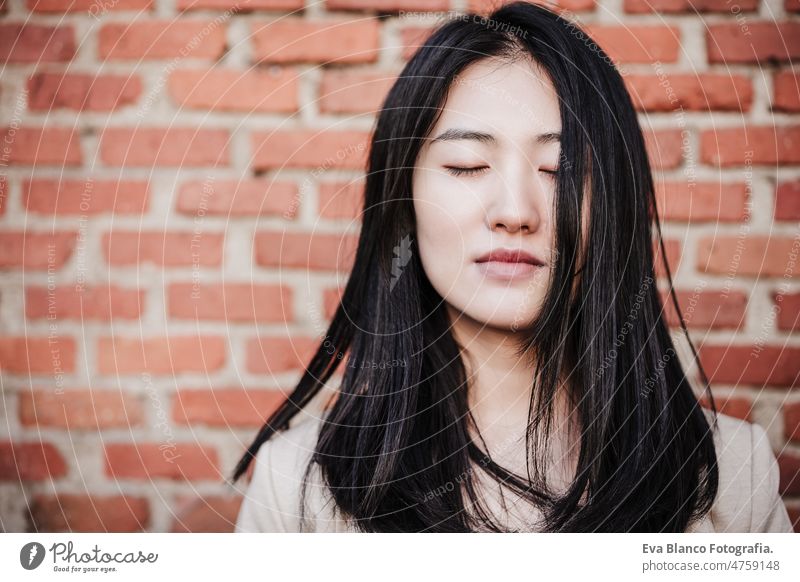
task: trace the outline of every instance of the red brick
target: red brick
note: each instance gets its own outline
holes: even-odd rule
[[[324,234],[311,234],[292,232],[263,231],[255,234],[255,259],[257,265],[271,267],[347,271],[351,270],[357,244],[356,235]]]
[[[327,320],[331,320],[335,314],[335,312],[338,307],[342,297],[344,290],[343,288],[331,288],[323,290],[323,317]]]
[[[796,533],[800,533],[800,507],[787,506],[788,513],[790,521],[793,525],[794,531]],[[791,1],[793,1],[800,5],[800,0],[787,0],[787,4]]]
[[[793,441],[800,442],[800,402],[795,402],[793,403],[787,403],[783,405],[784,417],[784,433],[786,438]]]
[[[635,106],[640,111],[658,112],[687,111],[707,111],[711,110],[730,111],[750,111],[753,99],[752,81],[744,75],[726,74],[680,74],[670,73],[661,78],[656,75],[631,74],[625,77],[626,84]]]
[[[271,323],[290,322],[294,320],[292,292],[292,288],[276,284],[229,283],[219,284],[174,283],[169,285],[168,294],[169,316],[180,319],[205,320],[217,320],[232,323],[238,322]]]
[[[342,183],[319,183],[319,216],[323,218],[336,219],[344,218],[355,219],[359,218],[364,205],[364,184],[363,180]]]
[[[747,186],[743,183],[690,183],[683,181],[675,182],[656,182],[656,197],[660,215],[663,220],[698,222],[738,222],[747,218]]]
[[[680,130],[657,130],[653,131],[645,131],[644,136],[649,159],[651,164],[654,169],[672,169],[677,168],[682,163],[683,157],[684,138]]]
[[[800,331],[800,293],[772,293],[773,307],[777,312],[777,320],[776,324],[778,329],[792,331]]]
[[[774,74],[774,85],[772,109],[778,111],[796,112],[800,111],[800,77],[792,71],[784,71]]]
[[[184,425],[205,425],[215,427],[260,427],[278,406],[286,400],[287,394],[279,390],[246,390],[238,386],[237,388],[191,389],[181,389],[174,399],[172,419],[177,423]]]
[[[50,127],[44,128],[28,127],[12,128],[0,128],[0,141],[3,145],[4,157],[10,165],[23,164],[40,166],[44,165],[69,166],[79,166],[82,162],[79,134],[74,130],[69,128]]]
[[[791,267],[791,256],[800,250],[795,239],[777,236],[724,236],[701,237],[698,243],[698,254],[697,269],[702,272],[716,273],[740,276],[785,276],[796,277],[799,273]]]
[[[98,18],[108,11],[147,11],[151,9],[153,5],[153,0],[117,0],[106,2],[101,2],[97,0],[70,0],[66,3],[65,0],[27,0],[27,9],[32,12],[57,13],[86,12],[91,16]]]
[[[715,396],[715,403],[718,412],[739,418],[747,421],[751,421],[752,403],[749,399],[733,397],[722,398]],[[710,410],[710,404],[704,396],[699,399],[701,405]]]
[[[33,213],[67,215],[93,215],[105,213],[130,214],[142,214],[148,207],[148,182],[144,180],[126,180],[122,181],[90,178],[84,179],[42,179],[24,180],[23,185],[23,201],[27,209]]]
[[[262,337],[249,340],[246,347],[247,371],[251,373],[262,374],[273,374],[303,369],[308,364],[321,343],[320,339],[309,337],[293,337],[289,338],[277,337]]]
[[[752,402],[745,398],[728,398],[720,402],[719,412],[742,419],[746,421],[751,421],[752,406]]]
[[[227,345],[223,337],[202,336],[178,336],[147,338],[99,338],[97,345],[98,353],[97,357],[99,374],[106,375],[145,373],[170,375],[186,372],[201,372],[206,373],[219,370],[224,366],[227,355]]]
[[[741,12],[752,12],[758,10],[759,0],[737,0],[735,5],[729,0],[624,0],[624,10],[628,13],[645,13],[656,12],[661,13],[694,15],[698,12],[702,13],[711,12],[720,12],[730,14],[737,14]]]
[[[60,394],[48,389],[37,389],[20,392],[19,408],[20,423],[25,426],[53,427],[71,430],[122,428],[142,425],[143,417],[141,404],[134,396],[118,390],[76,389],[63,390]]]
[[[224,53],[226,41],[226,22],[178,19],[169,21],[151,21],[116,23],[105,23],[99,31],[99,54],[102,59],[129,60],[139,61],[144,60],[178,58],[197,58],[216,59]]]
[[[63,285],[50,288],[42,286],[30,286],[25,291],[25,313],[30,320],[39,318],[110,321],[114,319],[138,319],[143,313],[144,290],[133,288],[129,289],[114,285],[85,287],[80,285]]]
[[[339,71],[332,70],[324,72],[321,80],[319,105],[320,111],[327,113],[348,113],[377,112],[396,78],[396,74],[384,72]]]
[[[5,215],[5,210],[7,206],[8,188],[8,184],[5,176],[3,174],[0,178],[0,216]]]
[[[0,27],[0,61],[12,63],[68,62],[75,56],[76,49],[74,28],[70,25],[56,27],[29,23],[2,23]]]
[[[289,69],[267,70],[242,70],[216,68],[211,70],[178,70],[170,75],[168,84],[170,96],[181,108],[223,111],[248,112],[270,112],[285,113],[298,111],[298,73]]]
[[[433,31],[434,27],[430,26],[406,26],[400,30],[400,37],[402,52],[402,58],[407,60],[423,45],[425,41]]]
[[[680,265],[682,254],[681,241],[668,239],[663,241],[666,252],[666,259],[668,263],[670,271],[674,277],[675,274]],[[663,265],[663,259],[660,247],[657,243],[654,243],[654,257],[655,273],[658,278],[666,278],[666,271]]]
[[[63,337],[19,337],[8,336],[0,338],[0,371],[7,373],[27,374],[50,374],[60,378],[61,374],[74,372],[75,366],[75,354],[76,348],[74,339]]]
[[[366,162],[370,136],[367,132],[358,131],[304,130],[276,130],[253,132],[251,142],[253,152],[252,165],[255,170],[262,170],[298,167],[319,170],[334,168],[364,169]]]
[[[800,385],[800,348],[767,345],[717,346],[706,344],[700,348],[699,353],[701,362],[711,382],[731,384],[740,384],[757,386],[796,387]]]
[[[107,443],[105,449],[106,475],[110,478],[148,480],[162,478],[174,480],[215,480],[223,478],[218,469],[218,457],[216,449],[210,446],[193,443],[181,443],[166,442],[162,443]]]
[[[776,192],[775,211],[774,216],[775,220],[784,220],[795,221],[800,220],[800,181],[782,183],[778,185]]]
[[[188,181],[181,186],[177,202],[177,211],[184,214],[199,216],[203,214],[225,216],[275,216],[279,215],[288,220],[296,218],[299,205],[299,189],[294,182],[258,179],[243,179],[239,180]]]
[[[450,4],[449,0],[325,0],[325,5],[328,10],[343,10],[376,11],[384,13],[406,11],[446,11],[450,8]]]
[[[673,26],[645,25],[589,25],[584,28],[593,41],[603,50],[614,63],[633,63],[674,62],[678,60],[681,38],[681,33],[679,28]]]
[[[785,451],[777,455],[777,458],[780,469],[780,482],[779,489],[781,494],[787,496],[796,496],[800,495],[800,455],[790,451]]]
[[[265,23],[254,24],[252,28],[253,57],[258,62],[288,63],[292,62],[351,63],[375,62],[377,58],[379,47],[379,22],[374,19],[344,20],[333,19],[322,22],[311,22],[294,18]]]
[[[708,25],[706,31],[706,46],[709,62],[732,64],[740,63],[785,62],[800,58],[800,22],[746,22],[745,27],[734,22],[730,23]]]
[[[719,166],[741,166],[747,163],[773,166],[777,164],[800,164],[800,125],[778,127],[754,126],[705,130],[701,132],[701,158],[704,163]]]
[[[284,11],[293,10],[301,10],[304,6],[304,0],[178,0],[178,9],[182,11],[185,10],[229,10],[244,13],[260,10]]]
[[[148,263],[168,267],[201,265],[210,266],[218,266],[222,263],[224,235],[220,233],[202,232],[198,233],[188,232],[166,232],[138,231],[128,232],[116,230],[103,236],[103,250],[106,260],[112,265],[124,266]]]
[[[30,509],[30,518],[33,531],[41,532],[137,532],[145,530],[149,524],[150,516],[149,502],[146,498],[121,495],[105,496],[62,493],[56,496],[36,495]]]
[[[214,496],[209,496],[204,498],[183,498],[179,501],[170,530],[174,533],[200,532],[211,533],[230,533],[234,531],[242,500],[240,496],[230,498]]]
[[[700,291],[688,290],[675,291],[681,308],[686,328],[711,329],[738,329],[744,325],[747,302],[747,295],[741,292]],[[680,327],[680,323],[670,296],[667,291],[663,291],[661,295],[665,310],[664,314],[669,325],[676,328]]]
[[[559,13],[562,9],[576,12],[581,11],[593,11],[595,8],[595,0],[553,0],[546,3],[548,8]],[[469,0],[468,5],[469,10],[485,14],[499,6],[506,4],[513,0]],[[534,0],[528,0],[530,3]],[[536,1],[537,4],[541,2]]]
[[[25,232],[0,232],[0,268],[23,268],[27,270],[60,269],[71,256],[77,240],[77,233],[71,232],[53,232],[47,233]]]
[[[67,474],[67,466],[61,454],[53,444],[38,442],[0,442],[0,481],[38,481],[61,477]]]
[[[228,165],[230,158],[228,143],[230,136],[226,129],[204,129],[199,127],[137,128],[118,127],[105,129],[102,134],[100,144],[100,156],[104,164],[115,166],[176,166],[174,167]]]
[[[141,79],[136,75],[118,75],[104,74],[100,75],[72,73],[37,73],[28,78],[27,87],[29,93],[28,106],[31,111],[48,111],[61,108],[82,111],[112,111],[122,106],[136,102],[142,91]]]

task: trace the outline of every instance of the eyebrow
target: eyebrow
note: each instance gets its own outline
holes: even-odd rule
[[[439,142],[462,140],[473,140],[486,144],[493,145],[497,143],[497,139],[491,134],[478,131],[456,128],[452,128],[443,132],[431,141],[431,144]],[[538,134],[535,138],[536,143],[542,145],[561,142],[561,132],[546,132],[548,133]]]

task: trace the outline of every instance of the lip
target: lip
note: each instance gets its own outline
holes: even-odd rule
[[[475,261],[479,269],[485,276],[506,281],[529,277],[537,272],[539,268],[545,266],[545,262],[532,254],[520,249],[513,249],[501,248],[488,252],[481,256]]]
[[[533,255],[521,249],[514,249],[500,248],[488,252],[476,259],[477,263],[492,262],[517,263],[524,263],[536,266],[544,266],[544,261]]]

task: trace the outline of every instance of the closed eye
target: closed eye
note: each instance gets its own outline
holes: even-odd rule
[[[465,167],[449,166],[444,166],[447,171],[456,176],[475,175],[488,168],[488,166]],[[558,175],[558,170],[552,170],[540,169],[540,171],[554,177]]]
[[[453,175],[457,176],[470,175],[475,175],[481,172],[485,169],[488,169],[488,166],[464,167],[448,166],[444,166],[447,171]]]

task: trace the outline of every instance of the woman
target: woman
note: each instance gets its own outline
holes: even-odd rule
[[[700,408],[671,341],[655,281],[651,223],[659,224],[644,140],[622,79],[605,55],[572,24],[540,6],[515,2],[497,10],[486,20],[470,14],[441,25],[411,59],[391,89],[377,119],[369,157],[362,228],[353,270],[325,339],[290,397],[268,420],[236,468],[234,482],[257,460],[236,526],[237,531],[461,532],[476,531],[791,531],[789,519],[777,492],[778,468],[763,429],[730,417]],[[288,424],[318,394],[342,360],[347,362],[340,388],[323,413]]]

